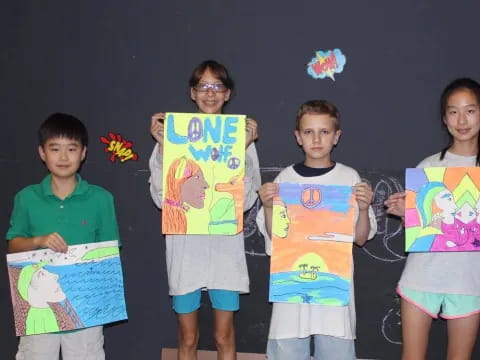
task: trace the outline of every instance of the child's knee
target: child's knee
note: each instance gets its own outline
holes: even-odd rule
[[[189,331],[184,329],[179,331],[179,341],[182,347],[196,347],[199,339],[199,336],[198,331]]]
[[[233,327],[227,329],[219,331],[218,330],[214,332],[215,343],[219,346],[226,346],[233,345],[234,343],[234,331]]]

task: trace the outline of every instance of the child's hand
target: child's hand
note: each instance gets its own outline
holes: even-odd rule
[[[247,118],[246,123],[246,149],[253,142],[258,138],[258,127],[257,123],[254,119],[250,118]]]
[[[273,207],[273,198],[278,194],[278,190],[279,186],[278,183],[274,183],[270,182],[271,183],[266,183],[261,186],[258,192],[261,200],[264,207],[271,208]]]
[[[155,139],[159,145],[159,152],[163,152],[163,143],[164,125],[165,113],[155,113],[151,118],[151,125],[150,132],[151,134]]]
[[[66,253],[68,249],[68,246],[65,241],[61,235],[55,232],[44,236],[40,236],[38,239],[38,243],[39,247],[45,248],[49,248],[55,252],[59,252]]]
[[[392,194],[383,204],[387,207],[386,212],[390,214],[398,216],[403,218],[405,214],[405,199],[406,195],[405,192],[397,192],[399,193]]]
[[[373,197],[373,193],[371,188],[368,184],[364,182],[361,182],[354,185],[353,190],[354,195],[355,195],[358,206],[361,211],[367,210],[371,203]]]

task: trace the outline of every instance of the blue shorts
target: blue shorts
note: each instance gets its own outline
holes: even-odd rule
[[[213,309],[228,311],[237,311],[239,308],[239,292],[235,291],[215,289],[208,289],[210,299]],[[173,308],[176,313],[181,314],[187,314],[197,310],[200,308],[201,296],[202,291],[199,289],[183,295],[173,295]]]
[[[438,313],[442,318],[451,319],[466,317],[480,312],[480,296],[454,294],[436,293],[426,292],[414,290],[398,285],[397,292],[404,300],[413,304],[433,318],[438,318]]]
[[[314,341],[314,360],[330,359],[341,360],[356,360],[354,339],[345,339],[332,336],[322,335],[313,335],[305,338],[270,339],[268,339],[267,346],[267,360],[310,360],[310,343],[312,336]]]

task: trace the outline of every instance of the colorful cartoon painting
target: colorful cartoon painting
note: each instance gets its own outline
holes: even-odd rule
[[[480,168],[476,167],[454,168],[437,167],[433,168],[418,168],[406,170],[405,234],[406,234],[405,250],[411,252],[476,251],[480,251]]]
[[[280,183],[278,198],[274,198],[272,222],[272,250],[270,276],[270,292],[269,301],[274,302],[301,303],[341,306],[348,304],[350,299],[350,289],[352,270],[352,250],[355,212],[352,188],[347,186],[336,186]]]
[[[122,272],[117,241],[109,241],[82,245],[70,246],[67,253],[58,253],[48,249],[8,254],[7,261],[16,332],[17,336],[38,334],[79,329],[127,319]]]
[[[174,113],[167,113],[165,119],[163,170],[162,231],[166,234],[217,234],[232,235],[241,232],[243,227],[243,212],[245,157],[245,115],[233,115]]]

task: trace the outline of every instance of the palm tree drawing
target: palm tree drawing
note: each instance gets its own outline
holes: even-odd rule
[[[302,270],[302,274],[306,274],[306,269],[308,266],[308,264],[299,264],[298,267]]]

